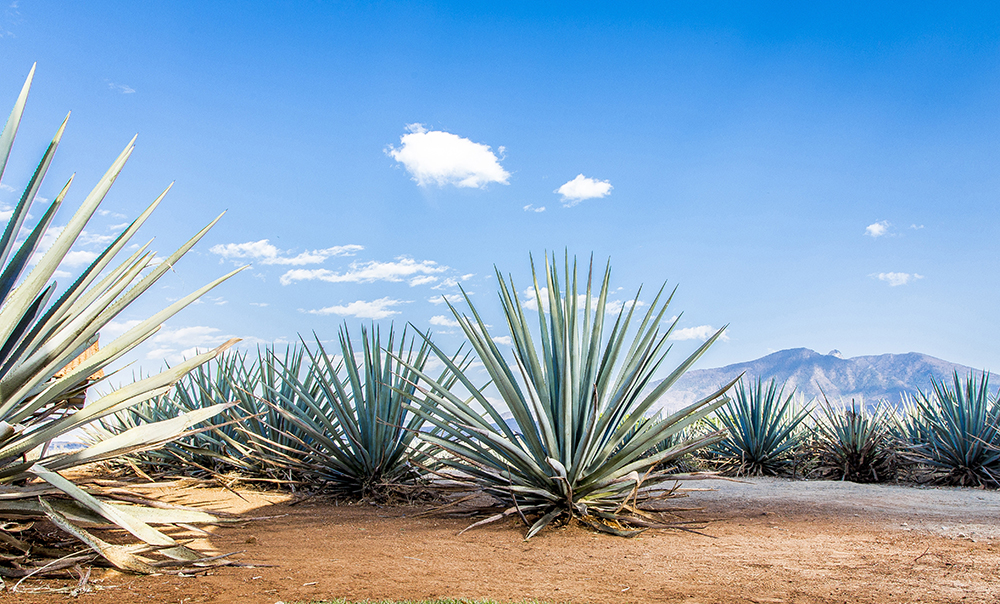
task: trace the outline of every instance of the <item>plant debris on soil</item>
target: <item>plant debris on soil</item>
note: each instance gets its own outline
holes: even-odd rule
[[[192,531],[175,535],[206,554],[237,552],[232,558],[245,566],[205,569],[199,573],[141,576],[79,565],[62,579],[25,580],[13,594],[10,580],[0,598],[20,602],[64,602],[69,591],[94,604],[130,602],[288,602],[452,599],[589,603],[668,602],[995,602],[1000,592],[1000,492],[975,489],[926,488],[778,479],[752,479],[740,482],[710,481],[689,482],[690,496],[676,501],[678,507],[702,509],[684,511],[681,517],[705,527],[698,532],[651,529],[630,540],[600,533],[578,523],[547,529],[525,543],[521,521],[513,519],[459,533],[476,519],[424,513],[435,505],[340,504],[320,496],[303,499],[281,493],[203,487],[159,492],[162,501],[262,519],[242,524],[205,527],[209,534]]]

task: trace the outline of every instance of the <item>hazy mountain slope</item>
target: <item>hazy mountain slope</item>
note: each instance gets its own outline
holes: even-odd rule
[[[720,368],[688,371],[665,395],[658,406],[673,409],[703,397],[743,372],[749,377],[775,378],[809,398],[821,397],[821,388],[833,402],[839,398],[871,401],[884,398],[898,404],[901,392],[915,393],[918,388],[927,391],[931,377],[950,380],[956,370],[961,377],[967,376],[971,368],[918,353],[890,354],[841,358],[838,350],[826,355],[804,348],[796,348],[777,352],[752,361],[725,366]]]

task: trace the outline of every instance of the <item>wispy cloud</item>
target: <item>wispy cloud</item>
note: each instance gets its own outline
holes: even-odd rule
[[[925,228],[923,224],[919,225],[915,224],[911,224],[909,228],[913,230],[920,230]]]
[[[698,326],[676,329],[672,332],[668,339],[678,341],[696,340],[701,341],[706,341],[719,330],[709,325]],[[730,337],[724,332],[719,339],[723,341],[728,341]]]
[[[376,320],[399,314],[398,310],[391,310],[391,308],[409,302],[385,297],[371,301],[358,300],[344,305],[336,305],[306,312],[317,315],[328,315],[351,316],[359,318]]]
[[[564,207],[572,207],[587,199],[602,198],[608,196],[613,188],[609,181],[601,181],[579,174],[577,177],[559,187],[555,192],[562,196],[562,202]]]
[[[351,282],[356,283],[365,283],[379,281],[397,282],[413,276],[440,273],[450,269],[446,266],[440,266],[436,262],[427,260],[419,261],[406,257],[398,257],[396,261],[390,262],[371,261],[359,263],[352,263],[347,271],[340,273],[325,269],[292,269],[281,276],[280,281],[282,285],[288,285],[297,281],[317,280],[335,283]]]
[[[250,306],[259,307],[265,307],[269,306],[269,303],[254,302],[250,302],[249,304]]]
[[[15,192],[16,190],[15,188],[5,183],[0,183],[0,190],[1,190],[9,192]]]
[[[123,94],[131,94],[137,91],[128,85],[109,82],[109,88],[115,91],[119,92]]]
[[[889,222],[883,220],[883,221],[876,222],[867,226],[865,230],[865,234],[873,238],[877,238],[886,234],[890,226]]]
[[[432,185],[442,186],[451,185],[463,188],[483,188],[490,183],[508,184],[510,175],[500,164],[500,160],[488,145],[477,143],[454,134],[442,131],[429,131],[420,124],[412,124],[407,127],[408,133],[400,138],[400,148],[390,146],[385,150],[391,157],[404,166],[418,186],[425,187]],[[501,145],[499,152],[502,157],[505,150]]]
[[[513,342],[511,336],[497,336],[492,338],[492,341],[498,344],[508,346],[513,346]]]
[[[893,287],[904,285],[916,280],[923,279],[925,276],[915,273],[888,272],[873,274],[871,276],[881,281],[886,282]]]
[[[429,298],[428,301],[437,305],[443,304],[447,301],[453,305],[464,301],[464,297],[460,294],[443,294],[445,295],[440,295]],[[472,292],[465,292],[469,295],[473,295]]]
[[[544,206],[539,207],[535,207],[531,204],[523,206],[523,210],[527,212],[531,212],[538,213],[544,212],[547,208]]]
[[[409,285],[412,287],[436,282],[439,278],[434,276],[428,275],[422,275],[413,278],[409,281]]]
[[[352,244],[302,252],[296,255],[291,255],[270,243],[268,239],[258,241],[239,243],[218,244],[208,250],[228,260],[250,260],[265,265],[285,265],[298,266],[323,263],[328,257],[351,256],[364,249],[361,245]]]

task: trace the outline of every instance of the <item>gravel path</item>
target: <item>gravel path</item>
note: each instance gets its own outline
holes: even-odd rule
[[[712,490],[690,492],[691,500],[710,510],[759,508],[763,512],[780,514],[799,513],[834,514],[846,517],[866,518],[889,529],[923,531],[942,536],[973,539],[1000,538],[1000,491],[952,487],[921,487],[886,484],[860,484],[836,481],[794,480],[768,477],[743,479],[739,482],[720,480],[689,482],[684,485],[693,489],[708,488]]]

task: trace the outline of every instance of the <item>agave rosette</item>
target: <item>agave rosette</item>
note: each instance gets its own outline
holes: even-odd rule
[[[724,404],[726,387],[664,418],[644,418],[673,383],[723,334],[720,329],[658,384],[653,381],[670,347],[667,340],[677,321],[661,332],[660,327],[670,301],[662,287],[644,313],[639,313],[639,297],[614,313],[609,312],[610,264],[595,289],[591,264],[584,289],[580,292],[576,263],[567,256],[562,284],[555,259],[547,257],[542,286],[532,263],[538,319],[536,336],[512,282],[497,271],[501,301],[513,347],[512,359],[501,352],[468,295],[464,295],[473,316],[468,317],[449,305],[503,402],[494,402],[432,342],[426,341],[451,370],[464,391],[462,395],[418,371],[413,372],[432,387],[410,396],[412,410],[437,430],[419,435],[449,454],[441,459],[451,472],[506,503],[507,509],[483,521],[487,523],[517,513],[529,526],[526,539],[557,519],[579,518],[598,529],[617,534],[634,534],[631,528],[668,525],[661,517],[640,509],[640,505],[670,492],[663,484],[674,476],[654,468],[724,437],[722,432],[694,436],[648,456],[647,452]],[[614,318],[609,334],[604,331],[607,318]]]

